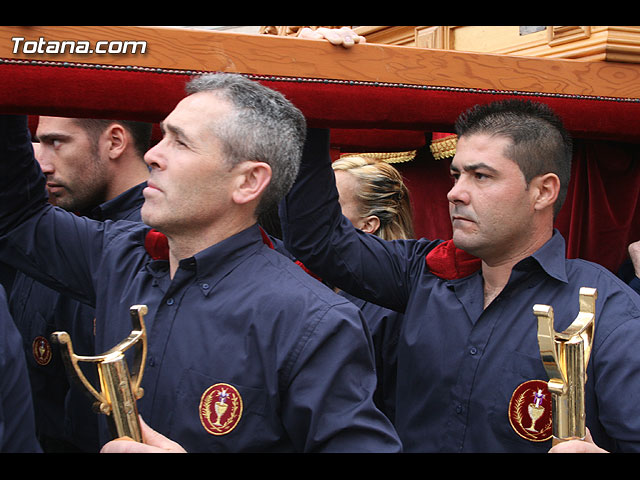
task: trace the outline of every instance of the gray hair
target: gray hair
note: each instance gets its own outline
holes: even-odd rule
[[[228,162],[232,166],[246,160],[263,162],[269,165],[272,171],[272,178],[261,199],[256,212],[257,216],[279,202],[289,191],[295,180],[299,169],[306,133],[306,122],[302,113],[280,93],[238,74],[216,73],[198,76],[189,81],[186,86],[187,93],[212,92],[219,95],[234,107],[233,112],[222,121],[209,121],[210,125],[221,142]]]

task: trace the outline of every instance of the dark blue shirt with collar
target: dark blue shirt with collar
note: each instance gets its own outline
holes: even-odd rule
[[[24,353],[21,347],[20,335],[9,312],[4,288],[0,285],[0,453],[40,453],[41,449],[36,437],[33,407],[30,389],[24,357]]]
[[[150,227],[132,222],[96,222],[46,205],[43,178],[33,157],[24,118],[0,117],[0,257],[49,285],[96,307],[95,350],[103,353],[131,334],[130,306],[147,304],[148,355],[142,382],[145,394],[138,402],[139,413],[151,427],[184,446],[189,452],[378,452],[401,451],[401,445],[389,420],[374,406],[373,395],[376,381],[372,346],[358,308],[331,291],[291,261],[265,244],[257,224],[181,262],[174,278],[170,278],[168,260],[152,258],[144,247]],[[219,434],[214,424],[212,388],[221,386],[234,402],[233,419],[223,423],[234,427]],[[103,441],[109,438],[102,427]],[[54,245],[56,256],[48,253]]]
[[[396,384],[397,370],[397,345],[400,327],[402,323],[402,314],[355,297],[344,291],[339,291],[340,295],[348,299],[360,309],[366,322],[366,326],[370,333],[373,342],[378,380],[376,391],[374,397],[375,403],[392,422],[395,417]]]
[[[640,279],[636,276],[632,261],[628,257],[623,263],[617,272],[617,276],[630,286],[633,290],[640,294]]]
[[[516,264],[505,288],[488,307],[484,308],[483,281],[481,270],[461,279],[447,280],[430,273],[425,257],[440,242],[423,239],[388,242],[355,230],[341,214],[328,149],[328,132],[311,130],[297,183],[281,206],[282,227],[286,248],[309,268],[333,284],[358,297],[404,313],[397,349],[398,368],[395,425],[406,452],[546,452],[551,446],[549,441],[529,441],[512,426],[509,414],[509,404],[519,386],[530,380],[549,380],[540,357],[537,335],[537,319],[533,313],[534,304],[551,305],[555,313],[555,331],[564,331],[575,319],[579,310],[579,288],[586,287],[597,288],[595,339],[587,371],[586,398],[587,425],[597,445],[612,451],[640,451],[640,350],[640,297],[603,267],[586,261],[565,259],[565,242],[557,231],[536,253]]]
[[[94,327],[95,311],[92,307],[54,290],[17,271],[10,296],[9,307],[23,339],[32,391],[36,418],[36,429],[44,450],[48,452],[82,451],[96,453],[99,449],[97,433],[97,416],[92,407],[92,402],[85,393],[84,388],[68,382],[68,375],[59,352],[59,347],[49,340],[53,331],[67,331],[72,337],[75,351],[82,355],[94,355]],[[141,221],[140,209],[144,201],[142,190],[146,186],[145,182],[124,192],[113,199],[94,208],[87,216],[96,220],[120,220]],[[95,383],[94,370],[87,368],[86,375]]]

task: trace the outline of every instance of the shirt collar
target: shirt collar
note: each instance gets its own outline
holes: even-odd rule
[[[251,254],[264,247],[270,247],[265,242],[262,230],[258,225],[254,225],[228,238],[197,253],[192,257],[181,260],[180,268],[195,271],[198,279],[207,279],[208,283],[212,287]]]
[[[567,284],[568,278],[566,268],[566,248],[564,239],[557,229],[554,229],[552,237],[539,249],[529,257],[519,262],[514,268],[517,269],[524,268],[527,263],[533,260],[537,262],[544,271],[550,276]]]
[[[108,220],[117,220],[125,218],[132,210],[139,208],[144,201],[142,191],[146,186],[146,181],[133,187],[114,198],[95,207],[88,216],[93,219],[101,221]]]

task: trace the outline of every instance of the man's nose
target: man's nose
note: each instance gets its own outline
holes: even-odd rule
[[[46,174],[50,174],[54,172],[54,165],[51,160],[50,155],[47,154],[46,149],[42,148],[40,144],[34,141],[33,145],[34,155],[36,159],[39,164],[42,171]]]
[[[469,192],[465,183],[460,177],[454,184],[447,194],[448,201],[451,203],[463,203],[465,204],[469,202]]]
[[[144,158],[145,163],[147,164],[149,168],[160,168],[163,164],[162,145],[163,141],[162,140],[156,144],[145,153]]]

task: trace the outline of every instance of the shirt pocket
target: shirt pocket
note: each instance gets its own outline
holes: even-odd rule
[[[284,436],[277,412],[269,409],[270,403],[266,389],[250,387],[237,383],[234,379],[213,377],[190,369],[184,371],[177,385],[176,400],[168,425],[169,437],[181,444],[188,452],[233,452],[264,451],[264,445],[278,444]]]
[[[524,452],[546,452],[551,446],[551,440],[543,441],[531,441],[520,436],[512,426],[509,417],[509,405],[512,397],[517,388],[525,382],[532,380],[539,380],[546,382],[548,378],[539,354],[537,357],[517,351],[513,351],[506,357],[502,367],[495,372],[495,387],[493,399],[489,413],[490,425],[496,437],[506,445],[511,445],[512,450]]]

